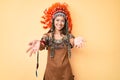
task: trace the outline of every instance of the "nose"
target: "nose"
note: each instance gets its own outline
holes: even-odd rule
[[[60,21],[57,23],[60,25],[62,25],[62,22]]]

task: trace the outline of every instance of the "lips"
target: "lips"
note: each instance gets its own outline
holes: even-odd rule
[[[62,26],[61,25],[57,25],[57,28],[62,28]]]
[[[60,29],[63,27],[60,27],[62,26],[58,27]]]

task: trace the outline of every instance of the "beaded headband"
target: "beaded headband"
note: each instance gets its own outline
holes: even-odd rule
[[[63,16],[66,20],[66,15],[65,14],[61,12],[58,12],[53,15],[53,19],[54,19],[58,16]]]

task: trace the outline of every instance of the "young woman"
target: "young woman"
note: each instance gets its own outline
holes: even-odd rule
[[[44,78],[43,80],[74,80],[74,77],[72,73],[71,67],[69,62],[69,58],[71,55],[71,48],[75,47],[79,48],[82,47],[83,43],[84,40],[80,37],[75,38],[71,33],[72,26],[70,14],[67,8],[67,4],[65,3],[55,3],[47,10],[44,11],[45,15],[43,16],[44,20],[44,21],[41,22],[48,26],[44,26],[44,28],[46,28],[50,27],[50,30],[45,34],[43,36],[41,40],[35,40],[29,43],[30,44],[30,48],[27,51],[27,52],[30,51],[30,56],[34,53],[38,52],[36,51],[47,49],[48,51],[48,55],[46,68]]]

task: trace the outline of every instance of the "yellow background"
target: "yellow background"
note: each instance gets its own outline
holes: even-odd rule
[[[82,36],[86,40],[86,44],[84,48],[80,49],[76,48],[72,49],[72,55],[71,59],[70,59],[73,72],[75,76],[75,80],[120,80],[120,0],[59,0],[6,0],[0,0],[0,80],[42,80],[43,77],[46,64],[47,51],[41,51],[40,54],[40,59],[39,76],[37,79],[35,76],[36,58],[36,54],[29,58],[29,54],[26,54],[26,50],[28,47],[28,42],[35,39],[40,39],[43,34],[44,33],[48,31],[43,29],[41,24],[40,23],[41,18],[40,18],[43,14],[44,9],[48,7],[53,3],[58,1],[60,2],[64,2],[64,1],[68,3],[70,7],[68,8],[70,9],[73,22],[73,29],[72,33],[77,37],[78,36]]]

